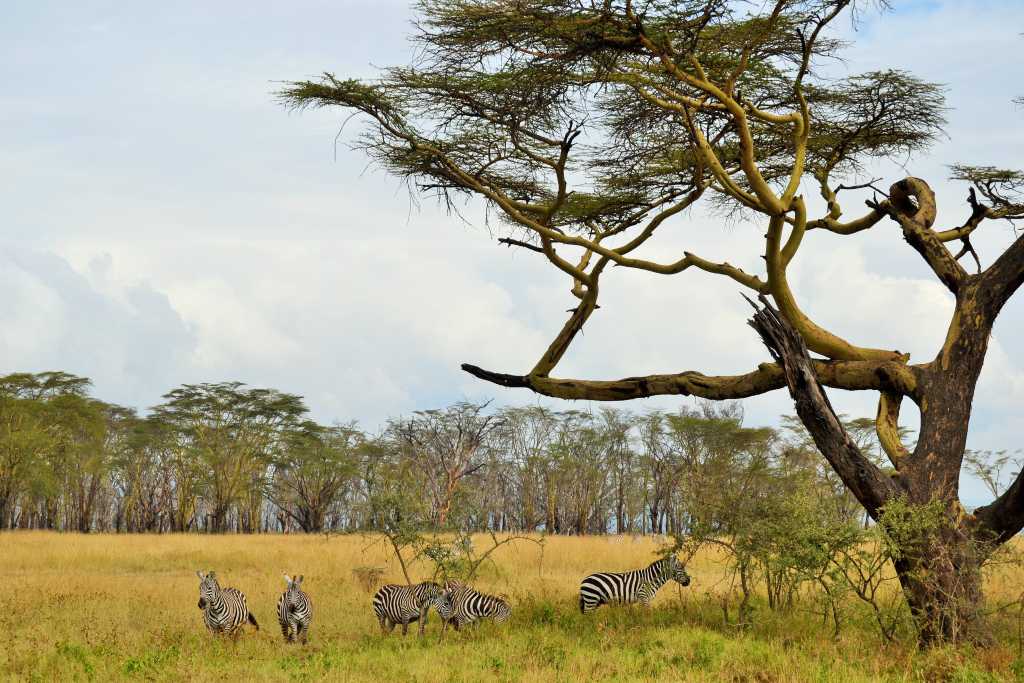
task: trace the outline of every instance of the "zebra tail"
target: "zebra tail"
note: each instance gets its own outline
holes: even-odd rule
[[[259,625],[253,613],[249,612],[247,617],[249,622],[254,626],[257,631],[260,629]]]
[[[584,614],[586,613],[585,606],[584,597],[582,593],[581,592],[579,599],[579,608],[581,613]]]

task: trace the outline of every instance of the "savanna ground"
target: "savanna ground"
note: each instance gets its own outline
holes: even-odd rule
[[[863,605],[847,605],[845,625],[836,639],[812,598],[801,599],[791,611],[776,614],[758,603],[751,629],[725,624],[721,597],[729,588],[724,566],[712,551],[699,554],[687,566],[694,581],[687,590],[668,583],[651,609],[605,608],[584,617],[577,609],[576,593],[580,577],[595,570],[622,570],[643,565],[652,560],[659,541],[640,537],[552,537],[542,547],[526,542],[500,548],[475,582],[480,589],[509,596],[514,617],[504,625],[485,624],[475,632],[449,633],[440,641],[440,626],[433,612],[424,637],[381,634],[370,606],[371,597],[352,572],[359,566],[386,566],[384,580],[401,581],[401,573],[377,538],[360,536],[63,535],[28,531],[0,535],[0,626],[4,636],[0,654],[0,674],[15,680],[177,680],[572,681],[576,680],[813,681],[972,681],[1024,679],[1017,608],[999,611],[993,648],[942,649],[919,654],[907,633],[894,643],[884,643]],[[195,570],[216,570],[223,586],[242,588],[262,628],[258,633],[248,629],[236,642],[213,638],[203,629]],[[282,572],[302,574],[316,608],[309,645],[284,645],[276,622],[275,601],[284,587]],[[990,602],[996,606],[1017,599],[1024,585],[1024,568],[1006,566],[990,572],[986,583]],[[414,566],[414,579],[426,578],[426,566]]]

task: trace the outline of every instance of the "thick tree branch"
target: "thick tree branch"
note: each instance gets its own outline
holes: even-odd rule
[[[591,284],[585,288],[580,297],[580,302],[541,358],[531,371],[531,375],[540,376],[547,376],[555,367],[568,349],[576,335],[581,330],[597,306],[597,300],[599,291],[598,284],[601,273],[608,263],[608,259],[602,257],[591,272]]]
[[[846,485],[874,519],[878,519],[882,507],[899,492],[898,486],[863,454],[846,431],[827,398],[801,336],[770,304],[766,297],[761,296],[762,308],[751,302],[757,312],[749,324],[758,332],[769,351],[782,368],[789,391],[795,402],[797,412],[821,452]]]
[[[807,230],[818,229],[824,229],[837,234],[844,235],[850,235],[865,230],[870,229],[884,218],[885,214],[878,210],[872,209],[872,211],[860,218],[844,223],[839,222],[837,219],[830,216],[812,221],[808,222],[807,226]]]
[[[1015,241],[981,276],[982,280],[980,290],[987,303],[987,309],[993,318],[998,314],[1002,307],[1014,294],[1024,282],[1024,235],[1020,235]]]
[[[976,509],[973,514],[980,524],[981,531],[990,535],[992,543],[1002,544],[1024,529],[1024,470],[1016,478],[1012,485],[1000,496],[990,504]]]
[[[554,378],[534,375],[516,375],[489,371],[470,364],[462,364],[461,369],[479,378],[506,387],[527,388],[537,393],[563,399],[617,401],[661,395],[680,395],[719,400],[739,399],[762,394],[786,386],[785,377],[780,365],[765,363],[752,372],[733,376],[710,376],[694,371],[673,374],[632,377],[609,381]],[[839,389],[890,391],[917,399],[916,369],[895,361],[833,361],[811,360],[814,371],[823,384]]]
[[[905,239],[924,259],[939,279],[955,294],[958,290],[967,273],[932,229],[936,215],[936,209],[934,193],[925,181],[912,177],[908,177],[890,186],[889,200],[879,203],[868,200],[868,206],[877,211],[886,213],[902,227]]]
[[[910,454],[902,442],[898,422],[903,395],[883,390],[880,394],[878,409],[876,417],[876,432],[880,445],[894,467],[899,470]]]
[[[789,322],[797,328],[811,350],[834,359],[843,360],[903,361],[908,357],[896,351],[858,347],[814,323],[799,307],[787,280],[785,251],[791,258],[796,246],[788,245],[784,249],[781,244],[782,231],[785,224],[784,215],[771,217],[767,233],[765,258],[768,272],[768,286],[772,295]],[[798,198],[794,203],[796,210],[794,235],[803,231],[800,227],[805,218],[802,199]]]

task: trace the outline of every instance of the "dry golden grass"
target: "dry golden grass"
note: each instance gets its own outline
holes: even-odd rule
[[[480,589],[510,597],[514,618],[502,627],[487,623],[476,632],[451,633],[442,643],[435,614],[427,627],[427,637],[381,636],[367,594],[353,570],[359,567],[386,567],[383,581],[403,580],[380,542],[361,536],[84,536],[31,532],[0,535],[0,621],[5,637],[0,652],[0,673],[6,678],[36,680],[356,680],[475,681],[671,680],[718,681],[1012,680],[1014,671],[1022,670],[1013,621],[1005,610],[1000,644],[983,651],[943,650],[919,656],[909,641],[884,646],[863,609],[850,605],[847,626],[835,641],[808,599],[789,613],[772,613],[760,605],[753,630],[739,632],[723,623],[719,594],[727,588],[722,565],[712,553],[699,554],[688,566],[694,582],[688,590],[669,584],[659,595],[652,610],[607,608],[583,617],[575,606],[579,579],[591,571],[632,569],[651,561],[658,544],[654,539],[623,537],[557,537],[547,539],[542,550],[530,542],[502,547],[476,583]],[[213,638],[203,630],[195,570],[216,570],[223,585],[242,589],[263,629],[246,631],[237,641]],[[308,646],[285,645],[273,611],[286,573],[302,574],[316,609]],[[1015,599],[1024,586],[1020,569],[1007,567],[993,574],[988,585],[993,603]],[[419,579],[427,567],[416,567]]]

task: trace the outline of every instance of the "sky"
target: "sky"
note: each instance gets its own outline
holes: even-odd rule
[[[0,372],[62,370],[92,378],[96,396],[144,411],[181,383],[235,380],[303,395],[314,417],[325,423],[354,420],[373,430],[388,418],[465,399],[595,410],[598,404],[561,402],[486,384],[460,371],[462,361],[501,372],[523,373],[540,357],[574,303],[566,279],[534,254],[496,245],[479,202],[465,205],[461,221],[427,199],[415,204],[404,186],[345,145],[359,129],[339,111],[288,112],[272,96],[284,81],[314,78],[326,70],[347,77],[372,77],[381,66],[409,63],[412,13],[408,0],[255,2],[147,2],[11,0],[0,25],[0,330]],[[907,174],[923,177],[936,189],[941,223],[953,225],[967,217],[966,186],[947,180],[949,163],[1024,166],[1024,112],[1010,101],[1024,91],[1019,69],[1024,2],[940,0],[901,3],[889,14],[866,12],[839,30],[854,43],[842,62],[828,65],[837,76],[895,67],[947,86],[949,135],[925,155],[881,163],[869,173],[890,183]],[[769,358],[745,320],[751,314],[733,282],[695,271],[670,278],[618,269],[603,278],[601,306],[554,375],[595,379],[694,370],[716,375],[746,372]],[[811,232],[789,272],[798,300],[813,319],[857,344],[908,351],[919,361],[933,357],[944,336],[953,301],[890,222],[851,239]],[[1024,294],[1007,306],[995,330],[976,399],[968,443],[976,449],[1019,449],[1024,395]],[[731,224],[696,210],[667,225],[645,256],[676,259],[683,249],[760,272],[761,227]],[[775,424],[793,405],[784,390],[744,401],[748,424]],[[1014,239],[1010,225],[989,222],[973,241],[986,265]],[[831,391],[837,408],[853,416],[874,415],[874,395]],[[619,405],[637,411],[693,405],[691,398],[661,397]],[[977,482],[966,481],[965,502],[985,502]],[[909,402],[906,423],[917,424]]]

